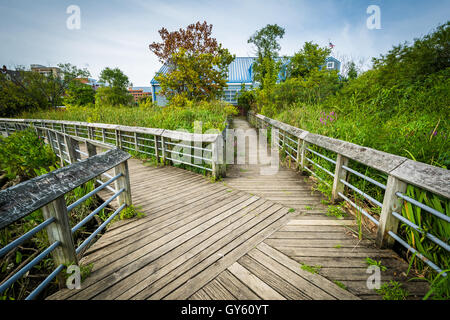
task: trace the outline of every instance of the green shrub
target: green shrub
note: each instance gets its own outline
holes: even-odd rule
[[[8,179],[14,179],[17,175],[23,180],[29,179],[34,177],[37,175],[34,169],[44,168],[48,168],[56,163],[57,159],[51,148],[44,143],[43,138],[38,136],[33,129],[28,129],[23,131],[19,131],[14,133],[8,137],[0,137],[0,172],[5,173]]]

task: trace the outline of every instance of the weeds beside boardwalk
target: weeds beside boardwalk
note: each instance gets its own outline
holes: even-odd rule
[[[143,104],[138,107],[121,106],[121,107],[89,105],[84,107],[69,106],[64,110],[43,110],[31,112],[24,112],[17,118],[32,119],[45,119],[88,122],[93,123],[103,123],[167,129],[174,130],[183,128],[193,133],[194,121],[201,121],[203,133],[210,129],[218,129],[221,131],[225,128],[227,117],[237,113],[237,109],[231,105],[221,101],[211,102],[188,103],[184,106],[173,106],[161,107]]]

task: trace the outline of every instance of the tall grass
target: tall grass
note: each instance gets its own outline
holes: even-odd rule
[[[172,130],[183,129],[193,132],[195,121],[201,121],[203,133],[211,129],[219,129],[221,132],[225,127],[227,117],[237,113],[237,109],[231,105],[221,101],[192,103],[182,107],[173,106],[161,107],[156,106],[126,107],[118,107],[93,105],[82,107],[69,107],[65,110],[44,110],[32,112],[25,112],[20,115],[20,118],[78,121],[94,123],[103,123],[168,129]]]

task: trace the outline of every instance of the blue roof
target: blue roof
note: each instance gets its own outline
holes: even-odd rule
[[[253,82],[251,69],[253,62],[257,59],[253,57],[236,57],[234,61],[229,65],[227,82],[232,83],[243,83],[241,82],[249,83]],[[164,74],[168,72],[168,67],[165,63],[156,74]],[[158,80],[157,82],[154,77],[151,81],[151,84],[158,84]]]
[[[227,83],[252,83],[253,81],[252,69],[252,65],[256,59],[255,57],[236,57],[234,61],[229,65]],[[160,73],[164,74],[168,72],[168,67],[165,63],[156,74],[160,74]],[[340,67],[340,62],[336,59],[332,57],[327,57],[325,61],[335,61],[338,65],[338,70]],[[150,83],[154,85],[158,84],[158,80],[157,82],[154,77]],[[281,76],[279,74],[279,79]]]

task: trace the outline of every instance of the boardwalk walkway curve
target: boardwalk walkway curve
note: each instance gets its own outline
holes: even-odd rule
[[[145,166],[140,160],[131,159],[129,165],[133,203],[147,213],[145,218],[116,223],[92,246],[81,261],[82,265],[93,263],[92,272],[83,284],[81,290],[61,290],[49,299],[361,299],[381,299],[380,295],[367,287],[367,257],[380,261],[390,270],[382,275],[382,282],[402,278],[401,274],[408,266],[391,250],[377,250],[370,237],[360,241],[355,236],[356,221],[350,217],[341,220],[325,215],[326,207],[321,204],[321,196],[296,172],[283,168],[274,176],[259,176],[260,165],[229,165],[227,178],[213,184],[204,177],[178,168]],[[404,284],[412,296],[423,295],[427,289],[425,283],[409,282]],[[246,129],[250,126],[244,119],[235,119],[232,127]],[[317,274],[301,266],[317,266]]]
[[[92,272],[79,290],[62,289],[47,299],[328,299],[382,299],[381,295],[368,287],[367,258],[381,262],[388,270],[380,275],[383,283],[393,280],[400,281],[413,299],[423,296],[429,289],[424,281],[406,281],[407,264],[391,249],[380,249],[375,246],[376,235],[365,229],[363,239],[358,238],[358,226],[354,218],[349,215],[341,219],[327,215],[327,208],[320,193],[312,189],[311,181],[297,171],[281,167],[275,175],[260,175],[261,169],[268,165],[260,163],[250,164],[249,159],[256,150],[246,149],[246,163],[227,166],[226,178],[214,183],[204,176],[175,167],[154,165],[135,159],[128,160],[132,202],[146,214],[143,218],[116,222],[110,226],[105,234],[86,251],[80,264],[93,264]],[[127,134],[128,127],[102,125],[101,130],[87,126],[86,133],[88,139],[95,138],[97,132],[102,132],[104,143],[114,131],[119,147],[137,146],[151,139],[134,135],[134,140],[121,140],[133,137]],[[164,154],[165,138],[176,137],[177,133],[142,129],[141,134],[154,134],[153,150]],[[252,127],[246,119],[236,118],[232,122],[232,128],[246,130]],[[206,168],[216,174],[223,170],[212,161],[212,166]],[[216,152],[215,137],[211,136],[212,148],[202,147],[205,151]],[[445,192],[445,185],[440,182],[434,185],[438,193]],[[106,199],[112,195],[105,188],[101,193]],[[79,124],[72,123],[75,134]],[[59,129],[67,134],[64,124]],[[85,150],[89,156],[93,150]],[[316,139],[313,134],[309,139]]]

